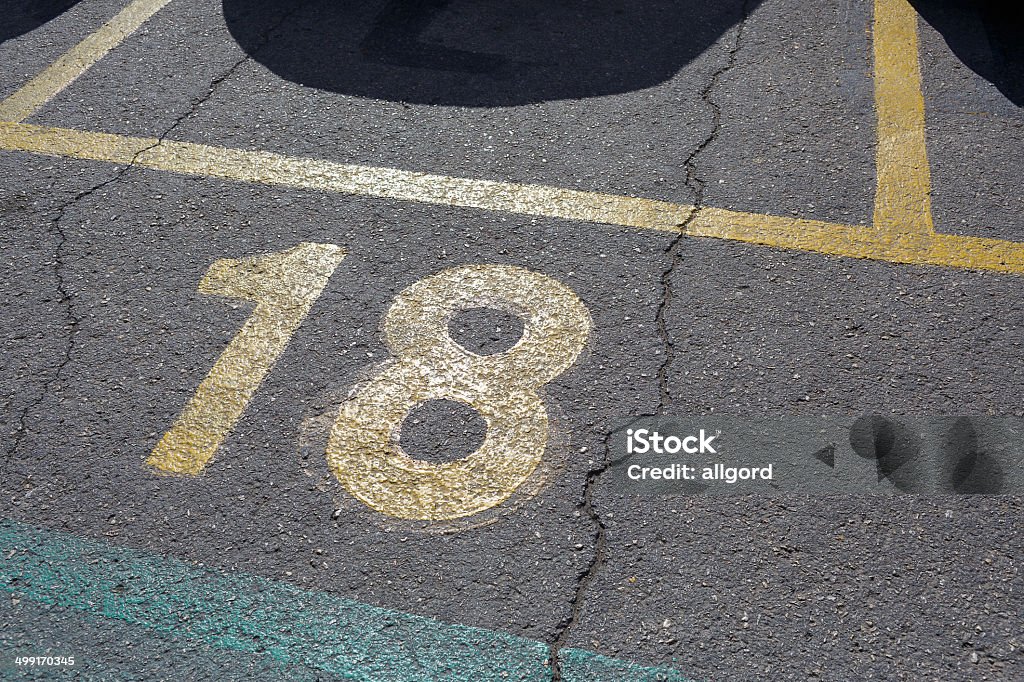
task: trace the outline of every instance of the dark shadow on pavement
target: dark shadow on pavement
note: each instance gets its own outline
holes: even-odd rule
[[[228,27],[243,50],[280,77],[305,86],[362,97],[413,103],[482,107],[520,105],[550,100],[595,97],[634,91],[664,83],[744,18],[743,1],[707,2],[684,0],[377,0],[366,1],[312,0],[301,5],[273,0],[224,0],[223,7]],[[747,0],[748,12],[759,0]]]
[[[58,16],[71,7],[77,4],[78,0],[0,0],[0,44],[6,41],[31,31]]]
[[[1009,100],[1019,107],[1024,106],[1024,13],[1019,4],[995,0],[910,0],[922,19],[942,35],[946,43],[962,63],[1000,90]]]

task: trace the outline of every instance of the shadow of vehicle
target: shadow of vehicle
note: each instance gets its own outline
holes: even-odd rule
[[[79,0],[0,0],[0,44],[33,30],[53,19],[76,4]]]
[[[998,0],[909,0],[925,22],[941,34],[947,44],[964,65],[992,84],[1018,107],[1024,106],[1024,19],[1024,15],[1015,4]]]
[[[671,78],[743,18],[745,3],[681,0],[380,0],[365,2],[314,0],[298,7],[270,0],[223,0],[223,10],[230,31],[245,52],[280,77],[310,87],[357,96],[411,103],[481,107],[518,105],[551,100],[584,98],[628,92],[651,87]]]

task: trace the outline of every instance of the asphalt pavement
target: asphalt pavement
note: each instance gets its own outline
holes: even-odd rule
[[[2,362],[0,366],[0,676],[97,679],[1011,680],[1024,678],[1021,494],[636,496],[608,485],[609,436],[625,419],[660,414],[760,417],[881,414],[1024,416],[1023,115],[1016,85],[1024,68],[1006,31],[962,3],[847,0],[813,6],[793,0],[702,2],[330,2],[83,0],[38,10],[19,0],[4,0],[0,36],[0,197]],[[15,656],[75,655],[74,666],[16,666]],[[116,27],[65,63],[57,58],[113,21]],[[184,439],[168,460],[154,456],[173,429]],[[879,67],[909,70],[891,95]],[[314,244],[330,261],[288,255]]]

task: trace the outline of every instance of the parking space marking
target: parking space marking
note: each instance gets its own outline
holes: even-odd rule
[[[454,177],[390,168],[350,164],[272,153],[25,124],[0,122],[0,149],[135,166],[196,176],[441,205],[462,207],[678,233],[694,210],[693,206],[650,199],[565,189],[556,187]],[[791,217],[767,215],[704,207],[686,228],[686,234],[838,256],[871,259],[903,264],[930,265],[1024,275],[1024,243],[996,239],[899,230],[887,230]]]
[[[237,571],[229,572],[190,564],[177,559],[124,548],[62,532],[40,530],[16,521],[0,520],[0,591],[35,602],[68,608],[94,616],[120,620],[158,633],[220,649],[267,655],[286,664],[306,666],[349,679],[378,682],[415,682],[426,679],[442,682],[499,682],[511,680],[550,682],[552,675],[549,644],[502,632],[454,624],[376,606]],[[560,652],[562,678],[567,682],[684,682],[684,676],[673,669],[648,667],[568,647]],[[92,673],[86,660],[83,674]]]
[[[930,210],[930,175],[926,147],[924,100],[921,88],[916,12],[907,0],[875,0],[873,32],[876,106],[878,115],[877,178],[873,225],[867,227],[706,207],[695,213],[695,206],[662,201],[545,186],[483,180],[286,156],[273,153],[24,124],[21,114],[46,94],[47,73],[64,74],[50,88],[63,87],[97,60],[96,47],[82,49],[94,59],[75,68],[75,59],[61,59],[33,80],[43,82],[35,96],[27,85],[23,104],[18,105],[19,92],[0,105],[10,123],[0,123],[0,149],[148,167],[152,169],[232,180],[606,224],[677,233],[686,226],[688,234],[845,257],[872,259],[904,264],[931,265],[1024,274],[1024,243],[935,233]],[[109,50],[169,0],[136,0],[110,23],[121,27],[106,30],[107,41],[96,39]]]
[[[450,206],[456,206],[677,232],[694,208],[667,202],[545,186],[453,177],[393,168],[348,164],[265,152],[49,127],[0,122],[0,148],[127,165],[133,161],[136,166],[191,175]]]
[[[1024,243],[998,239],[933,233],[921,233],[877,230],[873,227],[846,225],[804,219],[747,213],[709,207],[703,209],[690,225],[688,231],[690,235],[739,241],[766,246],[845,257],[885,261],[899,264],[936,266],[1024,275]]]
[[[343,163],[257,151],[25,124],[27,119],[121,43],[171,0],[136,0],[0,104],[0,149],[139,167],[194,176],[326,192],[604,224],[675,234],[721,239],[843,257],[1024,274],[1024,242],[934,233],[930,208],[930,182],[917,33],[917,15],[906,0],[875,0],[874,37],[875,100],[878,114],[877,179],[873,225],[861,226],[692,205],[541,185],[504,182]],[[0,519],[0,588],[39,602],[66,607],[236,651],[265,651],[275,658],[361,679],[405,681],[422,678],[424,666],[435,666],[441,679],[504,679],[507,674],[526,680],[550,680],[547,644],[487,630],[444,623],[240,573],[227,574],[62,533],[43,531]],[[615,661],[582,650],[563,650],[563,679],[681,679],[676,672]]]
[[[876,229],[893,232],[930,234],[934,232],[930,199],[930,169],[927,156],[924,101],[919,56],[916,12],[907,0],[876,0],[873,27],[874,67],[874,87],[877,117],[876,188],[873,222]]]
[[[0,103],[0,121],[23,122],[83,74],[105,55],[118,46],[132,34],[146,21],[172,0],[135,0],[98,29],[62,55],[45,69],[14,93]]]

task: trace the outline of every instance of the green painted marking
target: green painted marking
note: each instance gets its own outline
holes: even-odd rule
[[[547,664],[548,644],[485,629],[444,623],[433,619],[394,611],[244,573],[220,571],[59,532],[40,530],[15,521],[0,520],[0,588],[23,598],[111,618],[214,647],[269,655],[281,662],[308,666],[350,679],[377,682],[475,682],[550,681],[553,672]],[[575,649],[564,649],[560,658],[565,682],[686,682],[675,670],[642,666]]]

